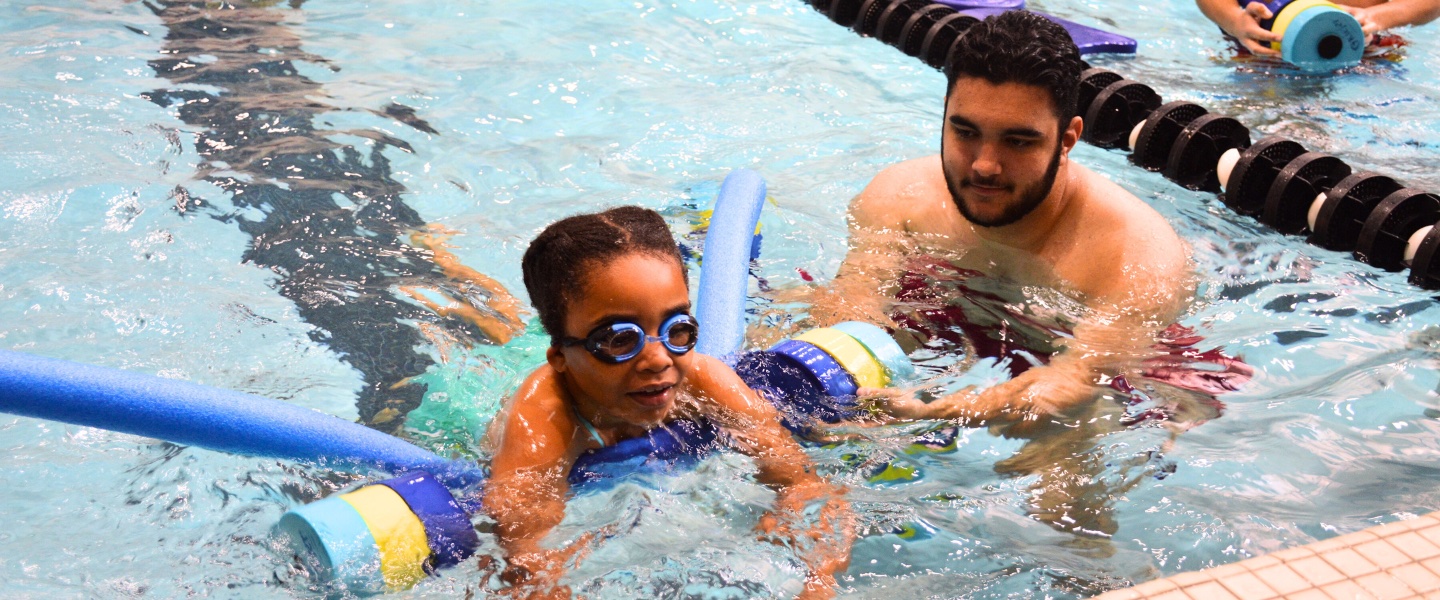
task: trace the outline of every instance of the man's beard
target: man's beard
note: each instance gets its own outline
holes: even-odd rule
[[[1050,192],[1057,176],[1062,144],[1057,143],[1055,152],[1043,178],[1025,188],[1019,195],[1019,202],[1010,206],[996,218],[988,220],[981,219],[970,211],[960,194],[961,187],[977,182],[987,185],[998,183],[998,179],[982,180],[962,178],[957,182],[957,177],[952,174],[947,163],[943,159],[944,154],[942,146],[942,169],[953,202],[966,220],[980,227],[991,228],[1006,226],[1015,223],[1035,210],[1043,202]]]

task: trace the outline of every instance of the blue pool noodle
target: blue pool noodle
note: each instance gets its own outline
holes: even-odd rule
[[[176,380],[0,350],[0,412],[104,429],[237,454],[275,458],[341,467],[371,466],[395,473],[417,469],[432,472],[454,490],[482,481],[484,474],[474,463],[448,460],[395,437],[334,416],[263,397]]]
[[[701,328],[696,351],[731,362],[743,343],[745,324],[745,305],[747,297],[749,268],[756,228],[766,195],[766,186],[762,177],[753,170],[736,169],[727,176],[720,189],[703,247],[696,316]]]

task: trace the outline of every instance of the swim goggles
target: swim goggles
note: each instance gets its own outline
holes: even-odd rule
[[[684,355],[695,347],[698,337],[698,324],[691,315],[682,313],[668,318],[660,327],[658,336],[648,336],[640,325],[628,321],[602,325],[594,329],[583,339],[566,336],[560,342],[565,347],[581,345],[599,361],[614,364],[625,362],[637,356],[649,342],[660,342],[674,355]]]

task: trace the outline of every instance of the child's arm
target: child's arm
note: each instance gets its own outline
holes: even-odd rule
[[[563,550],[544,549],[538,544],[563,518],[568,484],[567,475],[578,453],[571,448],[576,426],[559,393],[558,382],[546,366],[540,368],[525,381],[517,392],[503,424],[504,428],[491,464],[491,475],[485,486],[484,509],[496,522],[495,532],[510,564],[501,578],[514,586],[515,596],[568,598],[570,592],[557,584],[570,557],[586,544],[578,542]]]
[[[1249,51],[1258,55],[1279,55],[1268,43],[1280,41],[1280,37],[1260,26],[1259,21],[1273,17],[1271,11],[1261,2],[1250,2],[1243,8],[1233,0],[1196,0],[1198,7],[1204,15],[1237,40]]]
[[[687,387],[696,397],[703,415],[726,430],[738,450],[752,457],[758,466],[757,480],[777,490],[775,508],[761,519],[759,529],[793,547],[810,570],[802,598],[823,598],[833,596],[836,573],[847,568],[854,535],[853,516],[841,490],[817,475],[809,458],[781,424],[779,414],[771,404],[753,391],[728,366],[709,356],[697,355],[686,382]],[[806,506],[819,499],[825,502],[811,522],[807,522]]]
[[[1365,7],[1344,7],[1345,10],[1355,16],[1360,22],[1367,38],[1380,31],[1407,25],[1416,25],[1428,23],[1440,17],[1440,0],[1392,0]]]

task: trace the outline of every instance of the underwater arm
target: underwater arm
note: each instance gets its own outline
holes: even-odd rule
[[[1009,381],[978,391],[968,388],[925,404],[912,390],[861,389],[860,395],[891,416],[903,419],[955,419],[968,426],[981,426],[995,422],[1034,423],[1096,399],[1105,383],[1153,356],[1159,333],[1176,320],[1193,293],[1193,277],[1182,245],[1165,243],[1131,247],[1129,260],[1116,260],[1120,267],[1105,267],[1083,277],[1093,284],[1080,290],[1087,299],[1087,311],[1073,329],[1073,336],[1059,341],[1064,347],[1046,364],[1029,369]],[[1170,253],[1159,249],[1147,265],[1146,249],[1172,247]]]
[[[751,390],[730,368],[714,358],[700,355],[688,382],[699,402],[702,414],[725,429],[736,449],[754,458],[758,469],[757,481],[777,491],[774,509],[761,518],[758,529],[792,549],[810,570],[801,598],[827,598],[834,595],[835,575],[848,567],[854,535],[854,517],[841,489],[816,474],[813,463],[780,422],[779,414],[770,403]]]
[[[502,345],[524,330],[519,302],[497,281],[462,263],[458,257],[449,251],[445,239],[452,233],[434,227],[412,233],[411,242],[418,247],[428,250],[435,265],[440,268],[445,277],[459,284],[472,286],[485,292],[484,305],[488,312],[477,307],[473,298],[455,298],[440,290],[434,290],[450,300],[445,306],[429,299],[415,286],[402,286],[401,290],[413,299],[443,317],[461,319],[474,325],[492,341]]]
[[[904,419],[948,419],[960,421],[965,426],[982,426],[998,422],[1015,423],[1037,422],[1093,400],[1101,390],[1101,381],[1145,357],[1158,328],[1109,323],[1098,326],[1077,326],[1075,337],[1047,364],[1032,368],[1010,380],[979,391],[969,388],[947,395],[927,404],[916,397],[913,391],[862,389],[860,393],[893,416]]]

